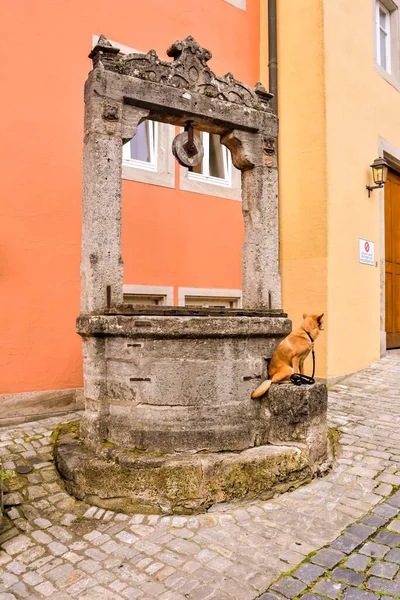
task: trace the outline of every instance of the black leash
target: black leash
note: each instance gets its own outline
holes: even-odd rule
[[[306,375],[298,374],[292,374],[290,379],[293,384],[298,386],[303,385],[311,385],[315,383],[314,374],[315,376],[315,360],[314,341],[312,337],[308,332],[304,330],[311,342],[312,348],[312,352],[313,368],[311,377]]]

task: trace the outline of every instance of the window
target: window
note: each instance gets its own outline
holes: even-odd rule
[[[229,308],[233,308],[237,306],[237,299],[228,298],[204,297],[190,296],[186,297],[185,306],[189,307],[191,306],[196,307],[200,307]]]
[[[173,306],[173,287],[155,286],[129,285],[123,285],[123,300],[124,304],[131,304],[135,306]]]
[[[376,40],[377,62],[379,65],[389,73],[391,73],[391,48],[390,25],[390,11],[380,2],[376,2]]]
[[[178,288],[178,300],[179,306],[183,306],[225,308],[241,308],[241,290],[235,289],[214,289],[192,288]]]
[[[158,141],[158,123],[151,120],[147,120],[139,124],[136,135],[128,142],[123,147],[123,165],[130,167],[140,168],[150,171],[157,171]]]
[[[203,144],[204,154],[202,162],[196,167],[189,169],[188,178],[212,183],[223,186],[230,187],[232,180],[232,163],[229,151],[226,147],[221,144],[220,140],[220,136],[214,134],[210,134],[206,132],[195,132],[201,139]]]
[[[204,151],[204,155],[201,164],[195,167],[188,169],[181,167],[180,176],[180,187],[182,190],[215,196],[241,201],[241,172],[233,166],[230,151],[226,147],[221,144],[219,135],[207,133],[209,132],[196,131],[195,134],[201,138]]]

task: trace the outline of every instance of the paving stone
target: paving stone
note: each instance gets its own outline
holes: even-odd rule
[[[348,559],[345,564],[345,567],[358,571],[366,571],[367,565],[371,562],[371,558],[369,556],[363,555],[357,553],[353,553]]]
[[[12,493],[9,493],[4,495],[4,505],[5,507],[9,507],[16,506],[22,504],[23,500],[23,499],[20,493],[16,492]]]
[[[35,589],[38,592],[44,597],[49,597],[51,596],[57,591],[55,587],[49,582],[45,582],[36,586]]]
[[[400,545],[400,534],[395,533],[385,530],[381,530],[376,534],[375,538],[374,538],[377,543],[379,543],[392,547],[396,547],[394,546]]]
[[[400,533],[400,519],[395,519],[386,525],[386,526],[388,530]]]
[[[376,561],[369,570],[368,574],[390,579],[392,579],[398,571],[399,567],[397,564],[384,561]]]
[[[311,563],[317,564],[324,567],[332,568],[334,567],[345,558],[345,554],[337,550],[333,550],[325,548],[316,553],[311,559]]]
[[[371,590],[382,593],[394,596],[400,596],[400,581],[393,581],[385,579],[378,577],[372,577],[367,580],[366,586]]]
[[[392,491],[392,486],[388,484],[381,483],[374,491],[376,491],[374,492],[383,496],[388,496]]]
[[[123,593],[124,597],[128,599],[129,600],[135,600],[141,596],[142,596],[142,592],[140,589],[131,587],[127,587],[124,591]]]
[[[400,492],[396,492],[396,493],[391,496],[391,497],[387,499],[387,503],[394,506],[398,508],[400,508]]]
[[[343,600],[378,600],[379,596],[372,593],[360,589],[349,587],[345,591],[342,597]]]
[[[364,541],[368,538],[375,532],[378,527],[370,527],[364,524],[360,523],[356,523],[346,529],[346,534],[350,535],[360,540],[360,541]]]
[[[49,544],[52,542],[54,542],[54,538],[49,535],[41,530],[37,530],[32,533],[32,537],[38,542],[42,544]]]
[[[271,586],[271,589],[276,591],[283,595],[286,598],[290,599],[294,598],[300,594],[305,590],[307,586],[301,581],[290,576],[286,576],[281,579],[277,582]]]
[[[357,539],[349,535],[343,534],[334,541],[329,547],[339,550],[345,554],[349,554],[358,546],[362,543],[362,539]]]
[[[384,517],[386,517],[390,518],[396,516],[398,511],[397,508],[394,507],[386,503],[385,503],[373,509],[373,514]]]
[[[20,574],[25,572],[27,568],[25,565],[17,561],[12,561],[7,564],[7,570],[17,575],[21,575]]]
[[[46,529],[52,526],[52,524],[49,520],[41,518],[38,518],[34,520],[34,524],[36,525],[41,529]]]
[[[34,544],[27,536],[22,535],[18,535],[9,541],[4,542],[2,545],[2,549],[6,552],[11,555],[15,555],[22,552]]]
[[[350,569],[340,567],[336,567],[332,572],[331,576],[333,579],[342,581],[348,584],[356,587],[362,584],[365,580],[366,576],[358,572],[354,571]]]
[[[49,544],[48,543],[49,550],[55,555],[61,555],[67,552],[68,548],[64,545],[58,542],[53,542]]]
[[[386,561],[390,561],[396,563],[400,565],[400,549],[398,548],[394,548],[396,549],[392,549],[386,554],[385,559]]]
[[[24,574],[23,576],[23,580],[29,585],[33,586],[37,585],[42,582],[43,582],[43,577],[40,575],[34,572],[30,571],[30,572]]]
[[[385,546],[385,545],[370,541],[360,548],[359,552],[366,555],[376,558],[383,558],[388,551],[390,550],[389,546]]]
[[[346,588],[345,584],[326,578],[327,579],[322,579],[316,584],[312,590],[312,592],[316,592],[335,600],[342,591]]]
[[[387,516],[386,518],[376,515],[372,515],[372,514],[365,517],[361,520],[361,523],[372,527],[376,529],[382,527],[388,522],[389,518]]]
[[[306,583],[311,583],[323,575],[324,569],[317,565],[310,563],[305,563],[298,568],[293,574],[293,576],[301,580]]]

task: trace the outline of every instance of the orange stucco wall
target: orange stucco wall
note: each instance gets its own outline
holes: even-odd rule
[[[43,0],[39,2],[23,1],[3,5],[0,25],[2,101],[1,120],[2,141],[1,172],[0,265],[1,312],[0,393],[9,393],[78,387],[82,385],[80,338],[75,334],[75,319],[79,312],[79,284],[83,110],[83,85],[91,65],[87,55],[91,48],[92,35],[101,33],[125,45],[142,49],[155,48],[162,58],[171,42],[190,34],[213,52],[212,67],[220,75],[230,70],[239,79],[254,85],[259,74],[259,0],[247,0],[247,11],[243,11],[222,0],[177,0],[172,3],[161,0],[107,2],[103,0]],[[123,186],[123,254],[126,268],[125,279],[128,283],[198,287],[240,288],[240,255],[242,236],[241,204],[235,201],[124,181]]]

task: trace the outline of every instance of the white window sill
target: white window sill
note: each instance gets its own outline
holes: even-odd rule
[[[122,179],[132,181],[164,187],[175,188],[174,173],[163,173],[141,168],[129,166],[122,164]]]
[[[180,166],[180,189],[186,191],[238,201],[241,201],[241,172],[238,170],[233,168],[232,175],[232,180],[231,184],[225,180],[220,179],[221,183],[214,181],[218,178],[207,178],[194,175],[185,168]]]

